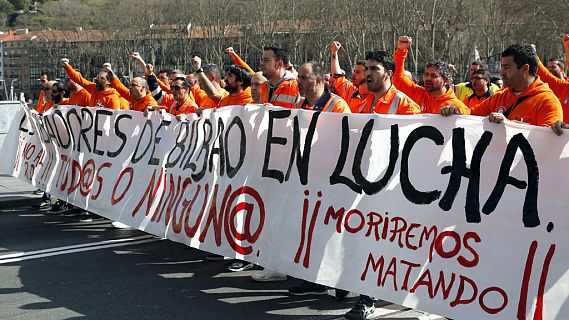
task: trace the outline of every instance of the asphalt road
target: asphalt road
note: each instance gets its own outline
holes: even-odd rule
[[[336,301],[332,295],[295,297],[288,295],[287,288],[300,284],[299,280],[290,278],[287,282],[271,283],[254,283],[250,276],[255,269],[237,273],[226,271],[223,262],[204,262],[205,252],[166,240],[158,239],[140,231],[114,229],[108,220],[89,222],[79,222],[79,217],[48,216],[30,207],[20,208],[5,208],[0,204],[0,319],[24,319],[37,320],[86,318],[91,319],[307,319],[343,319],[342,315],[358,300],[354,294],[344,301]],[[376,313],[378,319],[445,319],[438,316],[405,308],[382,301]]]

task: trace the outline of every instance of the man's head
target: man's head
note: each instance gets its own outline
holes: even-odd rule
[[[512,88],[516,92],[520,92],[527,88],[529,80],[535,78],[538,67],[538,58],[533,48],[527,44],[514,44],[507,48],[501,55],[501,76],[504,82],[504,86]]]
[[[202,68],[204,73],[211,82],[219,84],[219,82],[221,78],[221,72],[217,65],[212,63],[202,66]]]
[[[148,86],[147,82],[144,78],[140,77],[136,77],[131,80],[131,81],[129,85],[129,92],[132,97],[136,100],[138,100],[146,96],[148,92]]]
[[[478,60],[471,63],[469,71],[470,78],[472,78],[474,74],[475,71],[479,69],[483,69],[488,70],[488,68],[487,64],[482,61]]]
[[[561,60],[555,59],[550,59],[547,64],[547,69],[555,76],[561,79],[563,79],[565,75],[565,65]]]
[[[233,65],[227,69],[225,77],[225,85],[226,83],[225,89],[231,94],[235,94],[241,92],[251,85],[251,76],[249,72],[245,68]]]
[[[49,79],[47,72],[43,72],[38,80],[40,86],[44,87],[46,86]]]
[[[259,102],[261,99],[261,85],[265,83],[267,81],[262,72],[257,72],[252,76],[251,81],[251,91],[252,97],[254,102]]]
[[[318,94],[324,90],[324,75],[325,73],[324,68],[314,61],[309,62],[305,63],[298,69],[298,76],[297,80],[298,84],[299,92],[301,96],[308,97],[312,98],[318,96]]]
[[[276,45],[275,45],[265,47],[261,58],[260,67],[265,77],[270,78],[274,78],[279,77],[284,73],[289,60],[288,56],[288,52],[284,49]]]
[[[160,70],[157,75],[157,78],[163,82],[163,83],[168,84],[170,83],[169,74],[172,71],[170,70]]]
[[[492,83],[498,87],[500,89],[502,89],[504,85],[503,84],[503,80],[501,78],[497,77],[492,77],[491,79],[491,83]]]
[[[488,90],[488,86],[490,82],[490,75],[488,71],[484,69],[476,69],[471,76],[470,80],[472,84],[473,89],[478,92],[481,91],[481,92],[485,92]]]
[[[108,71],[102,70],[104,71],[99,72],[99,73],[96,78],[96,87],[98,91],[103,91],[111,87],[111,83],[109,77],[110,76]]]
[[[438,91],[446,92],[447,86],[452,83],[452,77],[448,63],[440,59],[436,59],[428,63],[425,72],[423,76],[424,87],[428,93],[434,93]]]
[[[57,82],[52,80],[48,80],[44,86],[42,87],[42,91],[44,91],[44,95],[48,101],[53,101],[52,98],[51,91],[52,93],[52,88]]]
[[[185,77],[178,77],[171,82],[170,88],[172,91],[173,96],[175,101],[182,103],[183,102],[187,99],[190,91],[191,85],[186,79]]]
[[[176,78],[183,77],[185,77],[184,73],[180,70],[176,69],[172,70],[168,73],[168,79],[169,79],[167,83],[169,82],[169,83],[173,82]]]
[[[366,61],[364,60],[360,60],[356,62],[356,66],[352,69],[352,83],[356,84],[360,82],[361,80],[365,78],[366,74]]]
[[[392,55],[386,51],[375,51],[366,53],[366,71],[365,73],[369,92],[378,92],[388,89],[391,85],[391,78],[395,70],[395,64]]]
[[[52,101],[56,104],[60,104],[64,97],[65,98],[68,94],[68,90],[66,87],[66,85],[60,82],[56,82],[52,85],[51,90],[51,101]]]

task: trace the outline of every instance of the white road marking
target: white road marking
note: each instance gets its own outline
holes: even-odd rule
[[[145,235],[136,237],[119,239],[106,240],[97,242],[53,248],[24,252],[17,252],[4,255],[0,255],[0,264],[3,264],[27,260],[53,256],[89,251],[101,249],[117,247],[147,243],[162,240],[151,235]]]

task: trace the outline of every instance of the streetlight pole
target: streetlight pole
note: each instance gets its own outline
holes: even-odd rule
[[[10,101],[14,101],[14,82],[18,81],[19,80],[17,77],[16,79],[12,79],[11,81],[10,92]]]

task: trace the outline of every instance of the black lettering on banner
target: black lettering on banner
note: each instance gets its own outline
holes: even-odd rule
[[[532,228],[540,225],[537,205],[539,181],[539,169],[532,147],[522,133],[518,133],[511,138],[507,145],[503,160],[501,164],[497,181],[495,186],[488,199],[484,205],[482,211],[484,214],[489,215],[494,211],[503,195],[506,186],[509,184],[519,189],[523,189],[527,188],[523,208],[523,215],[522,220],[525,227]],[[527,168],[528,181],[522,181],[509,175],[516,154],[518,149],[521,151]]]
[[[82,119],[79,115],[77,109],[73,108],[72,108],[70,109],[69,109],[66,115],[66,119],[67,121],[70,134],[72,140],[73,146],[72,150],[76,150],[78,148],[80,137],[80,135],[76,136],[76,134],[73,130],[73,126],[74,127],[71,123],[71,118],[73,115],[78,125],[80,131],[81,129],[82,123]]]
[[[67,149],[69,148],[72,142],[72,134],[62,113],[60,109],[56,109],[53,113],[52,116],[53,122],[62,148]],[[65,130],[67,134],[67,140],[64,144],[63,140],[62,135],[58,129],[58,127],[55,120],[56,116],[61,119],[61,121]]]
[[[362,193],[362,189],[360,185],[359,185],[347,177],[342,175],[342,172],[345,165],[349,148],[350,132],[349,124],[349,120],[348,116],[344,116],[342,120],[342,129],[341,148],[340,152],[335,169],[330,177],[330,185],[343,184],[350,188],[353,191],[357,193]]]
[[[466,195],[465,214],[466,212],[466,221],[470,223],[478,223],[481,221],[480,212],[479,194],[480,180],[480,168],[482,158],[492,138],[493,134],[489,131],[485,131],[474,148],[470,166],[470,170],[466,165],[466,155],[464,133],[464,128],[454,128],[452,142],[453,150],[453,160],[451,166],[447,166],[441,169],[441,174],[446,174],[450,173],[449,183],[445,192],[439,203],[439,207],[444,211],[448,211],[451,209],[457,194],[460,188],[462,177],[469,179]]]
[[[131,162],[134,164],[141,160],[144,156],[150,147],[152,141],[153,129],[153,124],[152,122],[149,118],[145,123],[140,134],[140,137],[135,148],[135,150],[131,158]],[[138,157],[137,156],[140,145],[145,133],[147,130],[149,127],[148,131],[150,134],[146,147],[142,154]]]
[[[45,124],[41,115],[36,114],[32,113],[31,116],[35,121],[33,121],[37,124],[37,128],[39,132],[40,139],[41,139],[43,143],[51,143],[51,138],[48,132],[47,131]]]
[[[95,115],[94,124],[95,128],[94,133],[93,150],[92,152],[98,155],[104,155],[103,151],[97,149],[97,146],[98,136],[103,136],[103,131],[98,129],[100,128],[99,123],[99,119],[100,115],[108,116],[112,116],[113,114],[114,113],[110,110],[104,109],[98,109],[95,111]]]
[[[286,145],[287,139],[283,137],[274,137],[273,134],[274,119],[284,119],[288,118],[291,114],[291,110],[269,110],[269,117],[267,135],[266,147],[263,166],[262,173],[262,177],[267,177],[275,179],[281,183],[283,182],[284,178],[284,174],[282,171],[275,169],[269,169],[270,156],[271,152],[271,145],[275,144],[280,145]]]
[[[400,178],[401,186],[404,195],[409,201],[415,204],[429,204],[438,199],[441,194],[441,190],[436,190],[425,192],[417,190],[411,183],[409,177],[409,156],[413,147],[418,140],[425,138],[432,140],[437,145],[443,145],[444,141],[444,137],[439,130],[432,126],[422,126],[415,129],[410,133],[405,142],[402,153]]]
[[[84,142],[87,149],[89,153],[93,151],[92,150],[87,137],[86,133],[93,128],[94,123],[93,119],[93,115],[91,111],[87,108],[81,108],[81,112],[83,120],[83,124],[87,122],[86,119],[88,118],[90,119],[89,124],[86,128],[82,126],[81,133],[81,137]],[[79,142],[78,144],[77,151],[81,151],[81,143]]]
[[[212,144],[212,147],[209,156],[209,172],[211,173],[213,169],[213,157],[216,153],[219,157],[220,176],[224,176],[225,166],[225,155],[224,138],[223,134],[224,130],[224,123],[220,117],[218,120],[218,131],[216,136]],[[219,147],[215,147],[217,140]]]
[[[189,133],[189,122],[181,122],[179,127],[180,129],[177,136],[175,145],[173,149],[169,152],[165,166],[165,168],[170,168],[175,166],[183,155],[185,148],[185,143],[188,137]],[[175,160],[171,160],[172,154],[178,149],[180,150],[180,154]],[[182,133],[184,134],[182,138]]]
[[[233,118],[233,119],[228,126],[225,135],[226,161],[227,175],[229,178],[233,178],[241,168],[244,162],[246,153],[246,136],[244,126],[242,120],[237,116]],[[229,143],[228,145],[230,130],[236,125],[239,129],[240,134],[239,149],[239,160],[234,168],[231,164],[229,150]]]
[[[62,143],[59,136],[56,133],[55,127],[55,123],[50,123],[51,119],[53,122],[53,118],[49,116],[43,116],[44,124],[46,124],[46,128],[49,136],[51,140],[55,141],[57,146],[61,148]]]
[[[309,162],[312,142],[318,119],[321,112],[314,112],[305,138],[303,153],[300,152],[300,128],[298,118],[297,116],[294,117],[293,134],[293,145],[291,149],[291,154],[288,169],[284,180],[288,182],[292,167],[296,156],[296,165],[299,175],[300,181],[302,185],[307,185],[308,181]]]
[[[189,154],[193,154],[197,148],[198,134],[198,121],[193,121],[192,124],[191,135],[189,141],[190,139],[190,146],[187,150],[181,162],[181,164],[185,162],[184,167],[183,165],[183,170],[189,169],[195,172],[196,168],[196,164],[191,161],[191,155],[189,158],[188,156]],[[185,160],[187,156],[187,161],[185,161]]]
[[[30,131],[22,126],[27,118],[27,114],[24,112],[22,117],[20,121],[19,127],[19,131],[26,132]],[[31,132],[30,134],[32,134]]]
[[[204,153],[202,169],[198,172],[191,175],[193,181],[198,182],[203,178],[206,172],[208,163],[209,153],[209,148],[213,135],[213,127],[211,122],[209,119],[205,119],[203,125],[204,139],[196,160],[199,159],[201,154]],[[207,138],[206,137],[206,126],[209,127]]]
[[[160,163],[160,159],[154,157],[156,149],[156,145],[161,141],[161,137],[159,137],[159,133],[162,128],[164,127],[168,127],[171,122],[172,121],[162,120],[157,128],[154,136],[154,140],[152,152],[148,163],[150,165],[157,165]]]
[[[369,195],[377,194],[380,191],[386,186],[392,176],[393,175],[399,154],[399,147],[398,124],[391,125],[390,145],[389,162],[388,167],[383,177],[379,180],[375,182],[371,182],[364,177],[362,173],[361,166],[362,158],[365,151],[370,134],[373,130],[374,120],[370,119],[366,124],[362,132],[360,140],[358,144],[354,158],[354,161],[352,169],[352,173],[357,184],[359,184],[364,192]]]
[[[107,151],[107,156],[112,158],[118,156],[120,153],[124,148],[127,142],[127,136],[124,132],[120,130],[120,128],[119,124],[121,120],[126,118],[127,119],[131,120],[132,119],[132,115],[128,114],[121,114],[117,116],[117,117],[114,124],[114,130],[115,134],[122,142],[118,149],[115,151]]]

